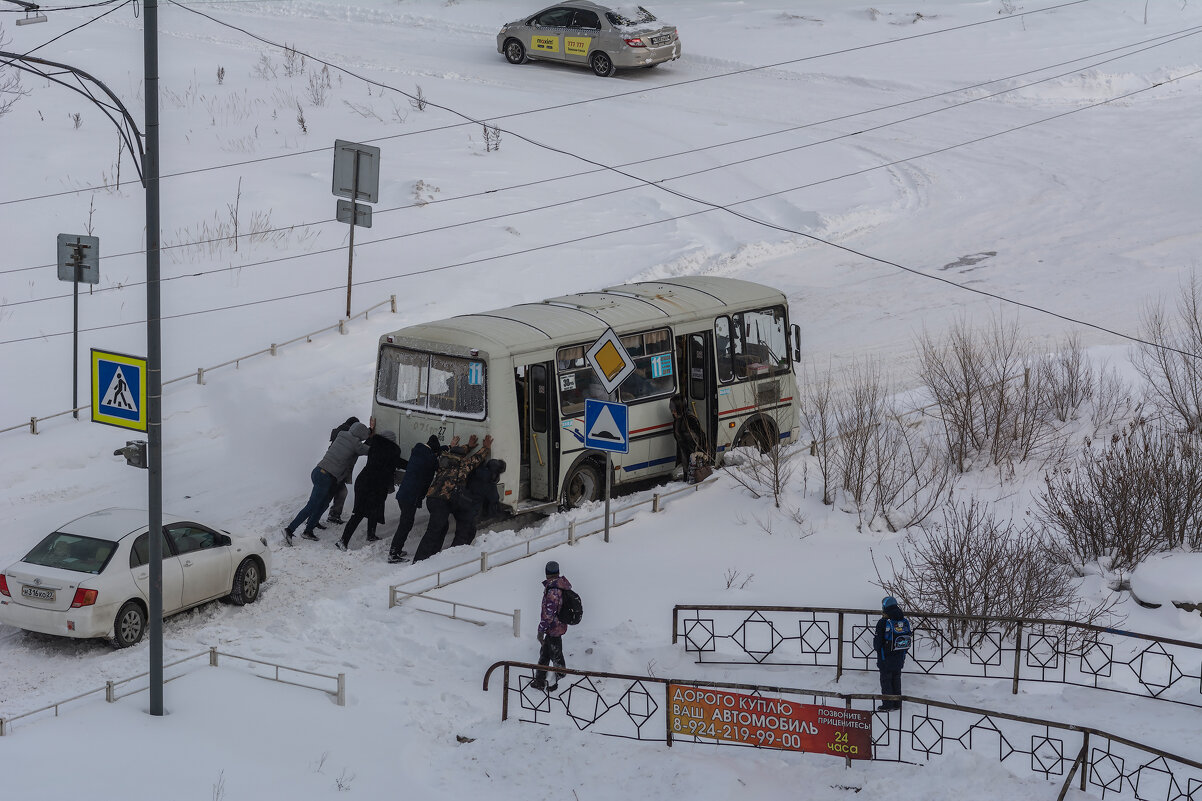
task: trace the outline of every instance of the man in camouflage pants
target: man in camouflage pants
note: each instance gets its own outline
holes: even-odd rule
[[[492,441],[491,435],[486,435],[479,450],[472,452],[477,443],[477,438],[473,433],[465,448],[458,445],[458,437],[454,438],[448,451],[440,459],[440,463],[425,500],[426,507],[429,513],[429,522],[414,556],[414,563],[427,559],[440,551],[448,531],[452,508],[451,497],[463,488],[469,474],[479,465],[489,458]],[[462,525],[457,519],[457,526]]]

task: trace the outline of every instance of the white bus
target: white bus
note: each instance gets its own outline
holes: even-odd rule
[[[800,329],[789,325],[786,297],[777,290],[747,281],[715,277],[685,277],[619,286],[411,326],[380,337],[373,407],[376,430],[394,430],[406,457],[413,445],[435,434],[445,446],[457,434],[465,443],[472,434],[493,436],[493,456],[507,461],[500,497],[512,511],[573,506],[603,497],[605,455],[584,446],[584,405],[588,397],[628,403],[628,454],[613,453],[613,485],[672,473],[677,457],[668,400],[678,394],[685,398],[705,428],[716,458],[733,446],[756,445],[762,450],[779,441],[798,441],[798,393],[791,364],[799,359]],[[636,370],[609,396],[585,358],[586,350],[611,328],[635,363]]]

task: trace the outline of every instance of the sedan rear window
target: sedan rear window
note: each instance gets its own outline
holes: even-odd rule
[[[617,27],[625,27],[657,21],[655,16],[649,11],[641,6],[631,5],[619,5],[606,12],[606,16],[610,23]]]
[[[22,561],[32,564],[84,573],[99,574],[107,564],[117,547],[116,542],[56,532],[45,538],[26,555]]]

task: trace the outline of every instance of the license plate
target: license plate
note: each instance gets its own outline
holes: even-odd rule
[[[54,601],[56,598],[56,591],[53,589],[47,589],[29,586],[23,586],[22,591],[22,596],[25,597],[48,601]]]
[[[654,45],[661,45],[666,44],[671,42],[671,35],[663,35],[661,36],[653,37],[650,42]]]

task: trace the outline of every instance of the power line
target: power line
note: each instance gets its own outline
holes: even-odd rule
[[[514,252],[356,282],[355,286],[364,286],[391,280],[443,271],[564,246],[619,233],[624,233],[716,211],[723,210],[749,222],[808,239],[906,272],[995,300],[1051,316],[1064,321],[1106,333],[1135,343],[1198,359],[1196,354],[1158,343],[985,290],[960,284],[944,277],[928,274],[893,261],[865,253],[798,230],[755,218],[730,208],[824,183],[934,155],[990,139],[1131,97],[1176,81],[1202,74],[1199,69],[1112,98],[1008,129],[911,157],[806,185],[760,195],[723,206],[698,199],[670,190],[673,194],[710,207],[704,209],[664,219],[529,248]],[[303,297],[326,292],[343,290],[342,285],[220,307],[177,314],[163,319],[174,319]],[[68,335],[71,331],[0,341],[2,345]],[[80,330],[93,331],[139,324],[144,321],[132,321]],[[375,240],[369,244],[399,238],[391,237],[384,240]]]
[[[493,120],[504,120],[665,89],[784,66],[945,33],[1045,12],[1092,1],[1088,0],[1074,0],[1062,4],[913,35],[752,67],[623,92],[541,107],[494,117]],[[172,178],[298,156],[330,151],[333,147],[324,147],[163,174],[160,179]],[[370,144],[446,130],[483,122],[439,104],[426,101],[426,104],[463,118],[467,121],[363,140]],[[336,69],[356,79],[375,86],[397,92],[411,100],[417,100],[414,96],[393,86],[367,78],[338,65],[297,50],[308,59]],[[284,46],[180,3],[168,0],[180,8],[276,48]],[[112,184],[102,184],[98,186],[0,201],[0,206],[46,199],[85,192],[113,188]],[[523,138],[518,133],[505,130],[516,138]],[[532,144],[539,145],[531,140],[525,140]]]
[[[1050,76],[1014,87],[850,133],[843,134],[797,146],[662,179],[659,181],[671,181],[864,134],[1016,91],[1169,44],[1199,33],[1202,26],[1195,26],[1170,33],[1048,65],[937,93],[782,129],[619,164],[617,168],[630,167],[783,134],[875,113],[967,91],[1033,74],[1098,56],[1125,50],[1131,51],[1118,56],[1078,67],[1068,72]],[[406,209],[450,202],[604,172],[601,167],[560,176],[424,202],[417,202],[375,211],[376,216]],[[240,234],[162,246],[161,250],[201,246],[223,241],[263,235],[338,222],[332,218]],[[0,275],[56,267],[56,263],[0,270]],[[144,249],[102,256],[105,260],[145,254]],[[564,204],[595,198],[603,195],[593,195],[560,202]],[[471,222],[491,222],[497,217],[489,217]],[[426,233],[444,229],[436,228],[414,233]],[[526,211],[536,211],[549,208],[545,206]],[[1135,50],[1130,50],[1141,45],[1149,45]],[[620,191],[637,188],[632,186]]]

